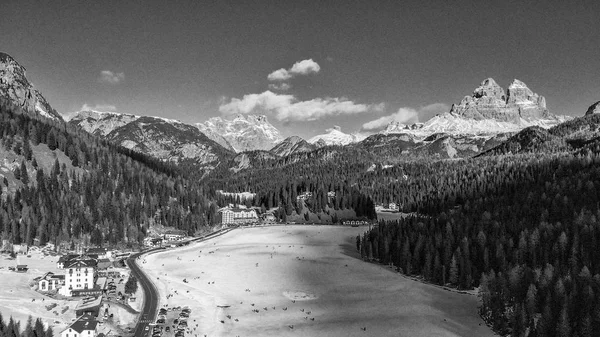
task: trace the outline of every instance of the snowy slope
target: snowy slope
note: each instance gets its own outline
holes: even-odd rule
[[[347,134],[341,131],[341,128],[338,126],[334,126],[333,128],[327,129],[325,134],[314,136],[307,141],[312,144],[317,144],[320,140],[328,146],[333,145],[346,145],[359,142],[365,139],[367,137],[359,133],[353,134]]]
[[[524,128],[531,126],[539,126],[545,128],[549,128],[572,118],[565,116],[555,116],[544,119],[536,119],[526,120],[521,117],[517,123],[499,121],[492,119],[474,119],[462,117],[449,112],[434,117],[422,124],[418,125],[411,125],[407,126],[395,123],[390,125],[380,133],[385,134],[404,133],[413,135],[419,137],[426,137],[433,134],[440,133],[445,133],[455,135],[472,135],[487,136],[500,133],[517,132]]]

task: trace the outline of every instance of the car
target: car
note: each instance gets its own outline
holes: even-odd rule
[[[178,324],[179,320],[178,319],[174,319],[173,324]]]
[[[168,332],[170,331],[170,327],[166,326],[168,327],[165,327],[165,331]]]
[[[146,326],[144,329],[144,331],[149,331],[149,326]]]

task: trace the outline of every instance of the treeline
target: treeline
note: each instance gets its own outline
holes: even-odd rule
[[[30,315],[23,330],[22,332],[21,330],[20,322],[15,321],[11,316],[7,324],[5,321],[0,311],[0,337],[53,337],[52,327],[50,326],[46,329],[40,318],[36,318],[35,323]]]
[[[464,163],[467,167],[479,166],[483,168],[478,175],[472,175],[457,164],[453,174],[446,172],[443,176],[455,176],[457,185],[439,185],[439,194],[434,194],[421,205],[423,213],[394,222],[382,222],[357,240],[357,246],[364,258],[394,265],[403,273],[420,277],[427,281],[467,289],[478,287],[482,299],[481,314],[499,333],[520,336],[594,336],[593,331],[600,331],[600,169],[600,155],[589,152],[584,156],[563,155],[552,158],[535,158],[531,156],[514,156],[490,165],[490,159],[473,159]]]
[[[204,190],[198,182],[188,180],[173,166],[107,143],[92,135],[60,122],[32,116],[18,111],[18,107],[1,106],[0,111],[0,132],[3,148],[22,156],[22,161],[14,171],[14,177],[19,180],[16,192],[4,196],[0,202],[0,235],[15,244],[23,243],[30,244],[58,243],[78,240],[95,245],[114,244],[138,244],[152,224],[171,226],[192,233],[216,220],[216,207],[205,196]],[[61,151],[70,158],[72,166],[55,161],[51,169],[42,169],[30,148],[39,144],[46,144],[52,152]],[[4,184],[9,184],[5,176]]]
[[[216,190],[222,190],[228,192],[252,192],[257,194],[254,199],[242,201],[249,205],[261,207],[265,209],[279,208],[278,216],[283,219],[295,212],[300,213],[304,205],[312,212],[319,213],[329,209],[337,210],[344,209],[353,209],[358,217],[369,219],[376,219],[374,203],[370,196],[362,192],[360,188],[345,178],[352,175],[356,168],[352,166],[337,165],[337,161],[321,161],[319,157],[314,154],[303,154],[304,158],[290,163],[278,161],[263,162],[263,166],[247,169],[234,174],[228,171],[216,170],[206,180],[210,193],[221,207],[231,202],[240,201],[236,197],[219,194]],[[306,195],[304,202],[298,202],[297,196]]]

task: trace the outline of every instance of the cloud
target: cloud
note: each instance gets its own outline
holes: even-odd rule
[[[115,73],[109,70],[105,70],[101,71],[100,76],[98,80],[100,83],[113,84],[117,84],[124,80],[125,76],[123,72],[117,73]]]
[[[267,76],[269,81],[285,81],[290,79],[298,75],[307,75],[311,73],[318,73],[320,70],[320,65],[311,59],[306,60],[298,61],[288,70],[282,68],[274,71]]]
[[[307,59],[309,60],[303,60],[295,63],[292,67],[290,71],[293,74],[300,75],[298,74],[306,75],[312,73],[317,73],[320,71],[320,67],[318,63],[317,63],[311,59]]]
[[[117,111],[117,110],[116,106],[107,104],[100,104],[90,105],[86,103],[84,103],[80,109],[79,111],[90,111],[90,110],[94,111],[109,112],[113,112]]]
[[[236,114],[263,113],[271,113],[277,120],[286,122],[299,121],[311,121],[320,119],[327,116],[348,115],[363,113],[369,111],[378,111],[382,108],[381,104],[372,105],[364,104],[357,104],[345,98],[333,98],[329,97],[323,98],[315,98],[310,100],[302,101],[298,100],[295,96],[287,94],[277,94],[270,91],[266,91],[259,94],[252,94],[244,95],[242,99],[233,98],[228,102],[223,102],[219,108],[220,112],[227,115]]]
[[[275,83],[269,84],[269,89],[282,91],[286,91],[290,89],[291,89],[292,86],[290,84],[283,82],[281,83]]]
[[[276,70],[271,73],[267,77],[269,81],[284,81],[289,79],[292,78],[292,74],[290,72],[283,68]]]
[[[396,112],[387,116],[384,116],[363,124],[362,128],[365,130],[374,130],[383,128],[392,122],[396,122],[404,124],[412,124],[420,121],[418,120],[426,121],[437,114],[449,111],[449,106],[442,103],[434,103],[417,109],[406,107],[402,107]]]

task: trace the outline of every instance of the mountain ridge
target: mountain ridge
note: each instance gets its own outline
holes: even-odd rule
[[[61,115],[53,109],[41,93],[30,83],[26,77],[26,69],[16,61],[13,57],[6,53],[0,51],[0,102],[4,101],[12,104],[16,104],[26,111],[32,113],[36,113],[47,118],[58,120],[63,120]]]

